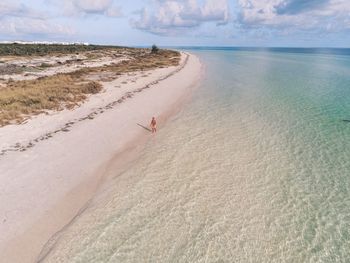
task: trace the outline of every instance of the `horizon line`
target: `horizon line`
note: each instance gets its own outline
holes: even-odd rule
[[[159,47],[168,48],[239,48],[270,49],[275,48],[282,49],[280,48],[299,49],[350,49],[350,47],[328,46],[251,46],[229,45],[164,45],[153,43]],[[148,48],[152,46],[152,44],[148,45],[128,45],[109,43],[98,44],[91,42],[83,42],[79,41],[75,42],[65,41],[42,41],[8,40],[0,40],[0,44],[9,44],[17,42],[27,42],[28,44],[31,42],[41,44],[39,43],[54,44],[58,44],[62,43],[67,44],[84,44],[100,46],[108,46],[125,47],[144,48]]]

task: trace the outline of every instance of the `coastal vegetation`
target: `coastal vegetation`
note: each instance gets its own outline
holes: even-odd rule
[[[78,52],[82,52],[99,50],[103,50],[112,48],[115,49],[123,47],[92,45],[80,45],[76,44],[72,45],[50,44],[51,45],[45,44],[21,44],[14,43],[10,44],[0,44],[0,56],[21,56],[46,55],[58,53],[61,54],[69,54]]]
[[[153,46],[152,44],[151,52],[153,53],[157,53],[159,50],[159,48],[154,44]]]
[[[108,48],[102,47],[106,55],[118,58],[125,56],[121,61],[103,66],[87,67],[83,67],[77,70],[66,73],[60,73],[49,76],[42,76],[35,79],[17,80],[9,78],[3,87],[0,87],[0,127],[6,125],[13,123],[20,123],[32,115],[48,112],[50,110],[56,110],[71,109],[79,105],[86,100],[89,95],[97,93],[103,90],[103,86],[100,82],[107,81],[111,81],[126,73],[140,71],[144,71],[178,65],[180,60],[180,53],[176,51],[166,50],[159,50],[155,53],[149,49],[121,48]],[[43,71],[54,66],[45,63],[41,63],[40,67]],[[103,75],[109,77],[92,81],[91,76],[100,76]],[[30,49],[27,53],[33,54]],[[68,45],[65,50],[70,50]],[[75,51],[75,47],[70,47]],[[88,53],[91,55],[96,53]],[[78,62],[83,64],[83,61]]]

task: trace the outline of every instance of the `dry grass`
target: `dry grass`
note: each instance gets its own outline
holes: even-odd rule
[[[133,54],[131,52],[133,59],[123,61],[117,64],[114,64],[101,67],[84,68],[74,72],[70,73],[70,75],[80,77],[89,73],[106,72],[124,73],[139,71],[151,70],[157,68],[162,68],[179,65],[180,59],[180,53],[175,51],[167,50],[162,50],[157,53],[149,53],[145,54],[137,51]]]
[[[50,77],[46,77],[38,80],[14,82],[5,88],[0,90],[0,106],[1,110],[0,115],[0,127],[9,124],[15,120],[17,122],[22,122],[26,116],[32,115],[44,112],[47,110],[61,110],[65,108],[71,108],[75,106],[80,102],[86,99],[87,94],[92,94],[97,93],[102,89],[102,85],[96,82],[78,82],[69,75],[60,74]]]
[[[91,68],[84,68],[74,72],[46,77],[42,77],[36,80],[14,81],[7,83],[7,88],[0,88],[0,127],[15,122],[20,123],[29,116],[45,112],[49,110],[61,110],[65,108],[72,108],[85,100],[88,94],[94,94],[102,91],[102,85],[97,82],[87,80],[88,74],[97,74],[101,72],[112,72],[116,75],[135,71],[150,70],[156,68],[175,66],[179,64],[180,56],[179,52],[169,51],[160,51],[154,54],[136,51],[132,59],[113,65]]]

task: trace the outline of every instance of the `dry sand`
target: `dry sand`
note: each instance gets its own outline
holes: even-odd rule
[[[101,184],[105,182],[104,173],[112,166],[117,171],[125,168],[125,164],[134,158],[136,153],[143,147],[143,143],[154,135],[141,126],[147,127],[152,116],[157,117],[160,129],[169,115],[190,92],[200,79],[201,65],[197,57],[183,53],[180,66],[144,72],[129,73],[113,81],[102,83],[105,89],[102,93],[92,96],[78,108],[34,117],[22,125],[11,125],[0,128],[0,193],[1,197],[0,210],[0,257],[2,262],[35,262],[42,248],[49,239],[73,219],[77,214],[82,212]]]
[[[13,57],[2,57],[0,65],[1,78],[0,79],[0,87],[5,85],[10,78],[15,81],[30,80],[36,79],[40,77],[55,75],[59,73],[68,73],[76,71],[83,68],[101,67],[108,65],[117,64],[122,61],[131,59],[135,55],[129,50],[118,49],[111,51],[103,51],[99,50],[90,52],[81,52],[81,54],[59,55],[60,56],[51,55],[32,57],[31,56],[25,57],[21,56]],[[143,53],[142,49],[138,49],[134,52],[139,55]],[[89,58],[88,55],[94,56],[94,58]]]

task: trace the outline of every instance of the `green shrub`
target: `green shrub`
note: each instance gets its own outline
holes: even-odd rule
[[[153,46],[152,44],[151,53],[158,53],[159,49],[155,44]]]

